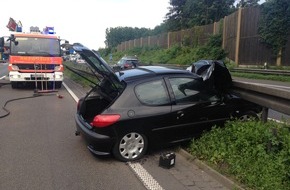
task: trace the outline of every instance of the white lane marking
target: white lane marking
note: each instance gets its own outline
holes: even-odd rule
[[[154,178],[147,172],[145,168],[144,169],[140,163],[133,163],[129,162],[128,165],[137,176],[139,179],[148,190],[164,190]],[[64,83],[62,84],[77,103],[79,99],[68,86]]]
[[[0,76],[0,80],[4,79],[6,76],[2,76],[1,78]]]
[[[133,163],[129,162],[128,164],[129,166],[141,181],[145,187],[149,190],[164,190],[154,178],[144,169],[140,163]]]
[[[79,98],[75,95],[69,87],[63,82],[63,85],[72,97],[76,102],[78,102]]]

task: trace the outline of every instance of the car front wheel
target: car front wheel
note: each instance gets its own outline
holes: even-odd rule
[[[145,153],[146,151],[148,146],[148,142],[146,136],[142,134],[140,134],[136,132],[131,132],[124,135],[120,138],[119,139],[115,145],[113,151],[113,155],[118,159],[122,161],[132,161],[140,159]]]
[[[247,111],[245,112],[241,114],[240,113],[239,120],[244,121],[254,120],[258,120],[259,118],[259,116],[253,111]]]

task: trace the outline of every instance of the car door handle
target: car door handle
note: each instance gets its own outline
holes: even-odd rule
[[[184,116],[184,112],[182,111],[178,111],[177,114],[177,119],[179,119]]]

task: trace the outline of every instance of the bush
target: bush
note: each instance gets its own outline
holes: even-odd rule
[[[222,38],[221,34],[216,34],[218,35],[212,35],[207,43],[203,46],[198,49],[196,56],[197,59],[206,59],[219,60],[223,60],[225,59],[227,55],[225,51],[221,48],[222,44]]]
[[[198,158],[211,164],[222,173],[233,176],[236,180],[250,188],[268,190],[290,190],[290,128],[284,124],[278,124],[274,122],[263,123],[254,121],[245,122],[235,121],[231,121],[226,124],[225,128],[220,128],[214,127],[210,132],[206,133],[199,139],[194,139],[189,148],[189,152]]]

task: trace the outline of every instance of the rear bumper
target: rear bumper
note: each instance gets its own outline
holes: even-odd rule
[[[37,81],[41,81],[62,82],[63,80],[63,72],[45,73],[21,73],[17,71],[10,71],[9,74],[9,78],[11,82],[22,82]]]
[[[92,127],[83,121],[83,120],[77,113],[75,116],[76,125],[76,129],[84,138],[88,146],[88,148],[93,154],[101,156],[108,155],[112,154],[111,153],[112,148],[114,144],[114,137],[107,136],[105,135],[99,134],[95,132],[90,129]]]

